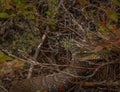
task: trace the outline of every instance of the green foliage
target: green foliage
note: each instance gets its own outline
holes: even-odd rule
[[[116,22],[118,21],[118,16],[117,12],[113,11],[115,10],[109,9],[108,8],[107,13],[108,17],[112,20]]]
[[[62,44],[62,45],[66,51],[67,50],[73,45],[73,39],[65,39]]]
[[[119,41],[117,42],[116,42],[117,41],[115,40],[120,38],[119,25],[118,27],[119,21],[119,17],[120,1],[118,0],[105,0],[105,2],[101,1],[100,2],[96,0],[97,1],[91,0],[84,0],[82,3],[82,0],[76,0],[80,5],[83,9],[82,13],[84,17],[85,17],[87,21],[86,23],[90,20],[96,27],[95,29],[93,28],[94,29],[92,30],[96,30],[95,34],[94,33],[92,34],[96,36],[95,37],[99,37],[102,43],[104,41],[111,44],[104,45],[108,48],[113,47],[110,45],[114,45],[112,44],[113,42],[118,43],[120,43]],[[97,40],[93,37],[90,38],[91,42],[93,42],[93,44],[95,40],[95,45],[96,44],[99,44],[99,40],[98,43],[97,42]],[[109,3],[109,7],[108,8],[107,3]],[[92,26],[93,25],[89,26],[92,27]],[[89,34],[88,37],[89,39]],[[114,44],[117,45],[119,44]],[[83,22],[84,24],[84,21]],[[89,28],[88,29],[89,31]]]
[[[26,29],[24,33],[25,34],[19,35],[21,34],[17,34],[14,36],[14,40],[15,38],[16,40],[12,42],[10,47],[8,48],[13,50],[11,51],[13,51],[17,54],[16,55],[23,56],[25,55],[21,53],[27,53],[25,54],[31,53],[33,48],[36,48],[38,44],[36,44],[40,42],[39,41],[37,34],[38,36],[38,32],[34,33],[33,34],[32,30],[28,29]]]
[[[50,11],[46,11],[45,13],[48,17],[49,15],[50,17],[51,13]]]
[[[110,18],[116,22],[118,21],[118,17],[117,12],[116,14],[115,12],[111,14],[110,17]]]
[[[40,90],[36,90],[36,92],[42,92]]]
[[[104,26],[100,26],[100,30],[101,32],[105,32],[106,31],[106,27]]]
[[[48,10],[45,11],[45,13],[49,18],[49,25],[50,23],[49,27],[52,29],[50,30],[55,30],[56,29],[55,25],[57,21],[57,18],[55,17],[58,13],[58,9],[57,11],[56,8],[55,4],[57,0],[49,0],[51,1],[47,4],[43,4],[44,7],[48,7]]]
[[[0,18],[1,18],[5,19],[10,17],[8,13],[0,13]]]
[[[54,4],[56,3],[56,0],[51,0],[51,3]]]
[[[12,58],[6,55],[0,54],[0,62],[9,61],[10,60],[14,60]]]
[[[90,11],[92,14],[93,14],[97,11],[94,9]]]
[[[20,4],[21,4],[21,0],[14,0],[15,3]]]
[[[47,7],[49,5],[47,4],[43,4],[43,7]]]
[[[33,3],[28,2],[25,0],[0,0],[0,18],[1,20],[4,19],[2,20],[8,23],[5,25],[5,30],[7,30],[8,34],[6,35],[6,39],[4,39],[4,42],[1,42],[2,47],[6,47],[6,49],[8,49],[13,53],[17,55],[23,56],[25,56],[21,54],[24,52],[26,52],[28,54],[32,52],[31,50],[36,47],[38,42],[39,37],[37,35],[39,34],[39,30],[36,31],[35,26],[35,22],[37,19],[36,15],[37,10],[35,5],[33,4],[37,2],[37,0]],[[7,39],[7,36],[11,37]],[[0,35],[4,35],[5,34],[0,34]],[[10,20],[11,22],[7,21]],[[4,20],[5,19],[7,20]],[[14,31],[11,31],[12,30]]]
[[[117,0],[112,0],[113,4],[114,4],[118,6],[120,6],[120,2]]]
[[[22,16],[27,19],[31,19],[30,20],[35,18],[36,6],[32,5],[34,4],[28,3],[27,3],[23,0],[2,0],[0,3],[1,7],[0,5],[0,11],[1,15],[0,13],[0,18],[8,18],[12,17],[17,18],[21,18],[21,16]]]

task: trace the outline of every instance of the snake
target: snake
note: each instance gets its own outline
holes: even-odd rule
[[[68,66],[67,68],[57,73],[46,75],[48,76],[39,76],[28,79],[23,80],[18,82],[19,81],[16,81],[12,83],[12,87],[10,88],[9,92],[65,92],[69,90],[69,89],[75,85],[74,83],[77,78],[75,76],[80,76],[78,75],[86,71],[82,70],[80,70],[79,68],[79,70],[75,68],[72,68]],[[97,55],[88,53],[90,54],[87,55],[87,54],[82,55],[84,56],[80,56],[78,57],[77,55],[77,60],[80,62],[79,60],[83,61],[95,59],[99,59],[101,58]],[[73,64],[72,62],[71,65]],[[74,75],[74,76],[70,76],[73,75]],[[93,58],[94,57],[96,58]]]

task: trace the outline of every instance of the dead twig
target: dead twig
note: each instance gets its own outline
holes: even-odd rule
[[[1,88],[4,92],[8,92],[8,90],[4,87],[0,85],[0,90]]]
[[[45,31],[47,31],[43,34],[41,42],[38,46],[33,57],[36,62],[37,57],[38,57],[41,46],[43,45],[47,35],[47,32],[49,29],[48,25]]]
[[[70,77],[74,77],[84,79],[88,79],[94,76],[99,70],[100,69],[105,66],[113,64],[120,63],[120,62],[116,62],[112,61],[114,62],[109,62],[102,64],[95,69],[92,74],[85,76],[80,76],[72,74],[67,72],[61,71],[62,73],[72,76]]]

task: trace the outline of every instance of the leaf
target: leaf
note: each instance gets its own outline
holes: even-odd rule
[[[100,51],[103,50],[104,47],[99,45],[100,46],[96,46],[93,52],[95,52],[95,53]]]
[[[0,13],[0,18],[9,18],[11,16],[7,13]]]
[[[56,0],[51,0],[51,3],[54,4],[56,3]]]
[[[9,60],[14,60],[12,58],[6,55],[1,54],[0,57],[0,62],[8,61]]]
[[[94,9],[89,11],[92,13],[93,14],[97,11]]]
[[[16,2],[14,3],[21,4],[21,0],[13,0]]]
[[[115,5],[120,6],[120,2],[117,0],[112,0],[112,1]]]
[[[107,11],[107,16],[111,19],[116,22],[118,21],[118,16],[117,12],[113,11],[115,10],[109,9]]]
[[[43,7],[47,7],[49,5],[47,4],[43,4]]]
[[[40,90],[36,90],[36,92],[42,92]]]
[[[45,14],[47,14],[49,17],[51,14],[51,12],[50,11],[46,11]]]
[[[100,31],[105,32],[106,29],[104,25],[100,26]]]
[[[113,21],[117,22],[118,20],[118,16],[116,12],[115,12],[111,14],[110,17]]]

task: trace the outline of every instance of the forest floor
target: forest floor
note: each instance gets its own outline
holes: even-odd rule
[[[37,90],[37,86],[33,84],[35,87],[31,90],[28,88],[31,86],[28,82],[28,80],[35,82],[42,90],[48,90],[43,92],[58,92],[54,90],[59,90],[59,92],[120,92],[120,0],[58,0],[40,0],[31,1],[27,0],[23,2],[24,0],[11,0],[7,0],[5,1],[0,1],[0,92],[16,92],[14,87],[17,89],[22,89],[22,90],[18,92],[42,92],[41,90]],[[26,88],[23,88],[19,85],[22,81]],[[56,82],[57,78],[59,81]],[[57,86],[59,85],[62,89]],[[48,85],[44,85],[48,83]],[[41,84],[38,83],[41,82]]]

